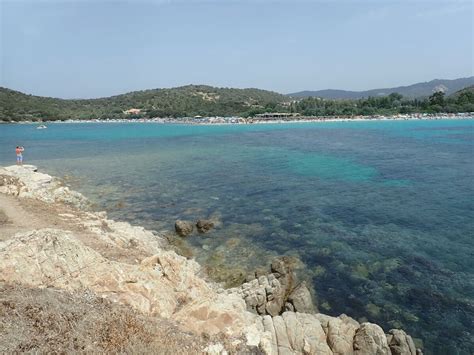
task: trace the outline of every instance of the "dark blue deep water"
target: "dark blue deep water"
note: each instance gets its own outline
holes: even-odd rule
[[[193,219],[212,216],[223,221],[221,226],[205,236],[193,236],[188,239],[195,258],[212,270],[216,279],[223,280],[267,265],[273,256],[287,254],[300,260],[301,274],[313,286],[319,309],[331,315],[345,313],[357,319],[377,322],[385,328],[402,327],[423,343],[426,353],[447,354],[474,354],[474,254],[474,120],[440,120],[436,121],[349,122],[245,126],[193,126],[146,124],[50,124],[47,130],[36,130],[34,125],[0,125],[0,165],[13,164],[15,145],[25,145],[25,162],[37,165],[43,171],[61,177],[96,203],[98,209],[106,209],[112,218],[130,221],[157,230],[171,230],[176,219]]]

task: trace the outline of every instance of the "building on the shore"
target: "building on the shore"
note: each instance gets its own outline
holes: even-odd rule
[[[124,114],[129,114],[133,115],[140,114],[141,110],[142,109],[133,108],[123,111]]]
[[[255,118],[262,120],[285,119],[294,118],[300,116],[300,114],[298,113],[271,113],[265,112],[267,113],[257,114],[256,113]]]

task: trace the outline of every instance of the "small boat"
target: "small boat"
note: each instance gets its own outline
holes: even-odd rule
[[[35,128],[37,129],[45,129],[48,127],[44,125],[40,125]]]

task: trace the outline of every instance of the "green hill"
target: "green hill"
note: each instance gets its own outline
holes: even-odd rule
[[[472,101],[474,97],[474,85],[467,87],[454,93],[449,96],[450,98],[458,100],[464,98],[467,100],[465,101]]]
[[[0,120],[7,121],[40,120],[90,119],[156,117],[183,117],[199,115],[204,116],[219,116],[246,115],[267,110],[274,110],[290,98],[274,92],[256,89],[243,89],[221,88],[199,85],[190,85],[171,89],[157,89],[131,92],[126,94],[104,98],[92,99],[63,99],[35,96],[0,87]],[[137,109],[141,112],[123,113],[131,109]]]
[[[106,98],[71,100],[34,96],[0,87],[0,121],[15,121],[106,119],[169,117],[218,116],[252,116],[257,113],[268,112],[286,112],[299,113],[306,116],[322,116],[387,115],[417,113],[450,113],[474,111],[474,85],[447,96],[442,92],[435,93],[427,98],[417,99],[406,98],[397,93],[384,96],[353,100],[335,100],[310,97],[291,102],[289,97],[273,92],[256,89],[237,89],[190,85],[171,89],[158,89],[132,92]]]

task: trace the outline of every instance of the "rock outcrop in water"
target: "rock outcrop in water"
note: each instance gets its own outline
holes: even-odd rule
[[[206,233],[210,231],[213,227],[214,229],[214,223],[212,220],[200,219],[196,222],[196,225],[198,232],[202,233]]]
[[[182,237],[185,237],[191,234],[192,234],[193,230],[194,230],[194,226],[192,222],[188,221],[181,220],[177,220],[175,223],[175,230],[178,235]]]
[[[248,310],[256,314],[265,315],[276,316],[281,314],[285,311],[289,311],[305,313],[314,313],[315,309],[313,303],[311,295],[305,283],[299,283],[288,258],[282,257],[273,261],[271,265],[271,272],[267,275],[250,275],[247,277],[248,281],[234,291],[244,298]]]
[[[51,176],[37,172],[34,166],[0,168],[0,193],[42,201],[59,209],[64,205],[72,206],[57,216],[68,228],[43,228],[18,233],[0,242],[0,282],[13,283],[39,288],[55,288],[73,291],[87,290],[97,296],[128,306],[150,317],[160,316],[178,323],[181,328],[199,334],[220,334],[232,340],[232,344],[241,344],[246,347],[244,352],[259,351],[268,354],[417,354],[412,338],[400,330],[392,330],[386,335],[379,326],[369,323],[360,323],[345,315],[334,317],[316,313],[309,291],[303,282],[299,284],[285,257],[273,261],[269,274],[252,277],[240,287],[227,290],[205,280],[201,268],[195,261],[186,259],[167,248],[165,238],[145,229],[107,219],[105,212],[94,213],[84,210],[88,205],[87,199],[79,193],[70,190]],[[203,352],[224,354],[226,350],[222,344],[210,344]]]

